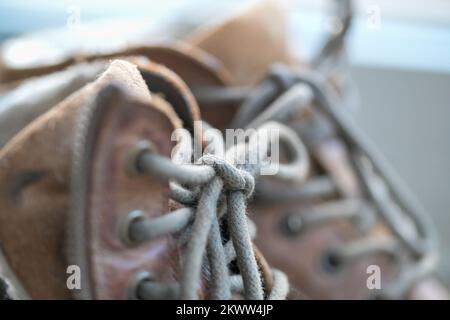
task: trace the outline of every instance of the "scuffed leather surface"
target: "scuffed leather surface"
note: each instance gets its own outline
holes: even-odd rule
[[[32,298],[43,299],[59,299],[70,298],[71,294],[66,288],[64,233],[69,198],[69,175],[75,122],[78,113],[98,91],[110,83],[117,83],[134,96],[143,100],[151,99],[144,82],[135,66],[123,61],[115,61],[99,79],[76,92],[46,113],[35,120],[10,141],[0,152],[0,242],[6,258],[19,279]]]
[[[131,100],[118,91],[102,101],[103,104],[101,114],[93,124],[95,132],[90,145],[90,156],[86,165],[88,169],[85,179],[86,185],[77,191],[84,189],[86,200],[86,208],[83,213],[75,211],[71,213],[84,215],[86,235],[77,235],[78,240],[87,239],[87,257],[76,257],[82,260],[87,259],[88,273],[90,279],[91,297],[95,299],[128,299],[128,288],[135,274],[141,271],[149,271],[156,281],[174,281],[178,272],[178,248],[172,237],[167,236],[134,246],[126,245],[122,240],[118,231],[121,220],[132,210],[141,210],[149,217],[156,217],[169,211],[169,189],[168,182],[149,176],[130,175],[127,171],[129,153],[137,142],[144,140],[150,140],[159,154],[169,157],[172,147],[170,138],[175,124],[161,111],[165,106],[155,107],[156,100],[145,104]]]

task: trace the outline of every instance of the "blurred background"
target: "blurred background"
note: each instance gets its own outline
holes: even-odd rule
[[[348,110],[409,186],[413,193],[430,213],[438,229],[441,243],[442,260],[438,270],[440,278],[450,285],[450,0],[355,0],[356,17],[348,39],[349,61],[353,78],[359,90],[360,103]],[[22,34],[53,28],[69,28],[76,36],[63,40],[70,46],[102,45],[102,39],[109,44],[124,39],[128,41],[148,33],[157,40],[172,36],[173,30],[165,27],[175,21],[183,21],[183,25],[175,32],[182,33],[194,26],[231,13],[245,1],[238,0],[177,0],[167,1],[145,0],[129,0],[120,2],[94,0],[66,1],[37,0],[31,1],[22,0],[10,1],[0,0],[0,43]],[[296,54],[304,60],[308,60],[321,45],[330,27],[331,1],[299,0],[286,2],[289,13],[289,24],[292,46]],[[34,47],[32,51],[17,48],[10,53],[25,52],[24,62],[42,54],[52,54],[51,48]],[[91,28],[92,24],[108,26],[104,28],[96,27],[95,43],[91,43],[78,31]],[[112,29],[109,22],[112,18],[116,21]]]

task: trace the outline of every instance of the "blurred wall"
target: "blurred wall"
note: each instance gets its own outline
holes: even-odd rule
[[[361,67],[356,67],[351,71],[360,91],[361,105],[354,114],[358,122],[405,181],[413,193],[430,213],[439,232],[442,256],[439,271],[440,276],[450,285],[450,74],[445,74],[389,69]]]

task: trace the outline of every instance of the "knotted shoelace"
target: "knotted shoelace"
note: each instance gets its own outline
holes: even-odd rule
[[[194,164],[190,164],[192,157],[192,139],[187,130],[177,134],[178,143],[170,159],[156,154],[149,143],[141,143],[136,158],[136,168],[138,172],[164,177],[170,181],[172,199],[187,206],[159,217],[150,219],[137,216],[129,226],[128,234],[131,242],[141,242],[168,234],[176,234],[181,246],[186,245],[186,250],[181,262],[181,275],[180,284],[156,284],[151,281],[143,281],[139,289],[141,298],[161,298],[161,295],[172,298],[197,299],[199,286],[203,274],[206,279],[207,290],[211,299],[230,299],[233,293],[241,293],[247,299],[285,299],[289,289],[287,278],[281,271],[267,268],[267,264],[251,242],[257,231],[252,222],[248,220],[246,201],[252,196],[255,186],[255,179],[259,176],[261,169],[276,165],[277,169],[275,176],[281,179],[300,180],[305,178],[309,168],[309,162],[304,145],[293,131],[284,125],[274,122],[268,122],[256,129],[247,142],[241,142],[225,150],[222,135],[216,130],[206,130],[210,134],[205,136],[209,141],[208,149]],[[267,139],[271,130],[276,130],[280,141],[292,151],[293,157],[290,163],[271,163],[268,157],[270,146],[275,142]],[[231,266],[234,260],[237,270]]]
[[[355,197],[323,202],[312,206],[300,215],[295,213],[288,216],[286,220],[287,228],[293,235],[297,234],[314,225],[337,219],[350,219],[362,238],[336,246],[326,254],[334,264],[343,265],[362,256],[378,253],[386,254],[398,262],[400,268],[397,279],[386,286],[376,298],[401,298],[419,280],[433,271],[437,261],[437,244],[433,225],[418,203],[414,200],[393,171],[375,150],[363,133],[342,112],[341,99],[330,86],[324,77],[314,72],[305,73],[295,72],[289,68],[279,65],[273,69],[272,74],[258,86],[252,89],[240,88],[202,88],[199,93],[209,92],[208,101],[212,101],[216,93],[222,91],[218,96],[221,100],[228,95],[227,100],[237,101],[239,97],[230,97],[237,92],[242,99],[242,105],[233,121],[233,127],[253,128],[269,121],[285,123],[300,136],[307,135],[336,134],[344,143],[357,179],[363,190],[363,197]],[[279,192],[260,183],[260,201],[276,201],[328,199],[339,193],[331,177],[324,175],[312,177],[296,188]],[[386,225],[393,235],[378,239],[364,237],[378,221]],[[301,116],[311,112],[310,105],[315,107],[314,116],[317,127],[299,128],[296,123]],[[200,102],[203,97],[200,93]]]

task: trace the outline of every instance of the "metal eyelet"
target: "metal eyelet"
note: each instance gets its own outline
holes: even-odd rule
[[[337,251],[332,249],[329,249],[324,252],[323,253],[320,258],[320,263],[321,269],[328,273],[332,273],[333,274],[339,272],[343,269],[345,263],[343,258]]]
[[[131,300],[140,300],[139,293],[138,294],[140,284],[145,281],[152,281],[153,277],[151,273],[147,271],[140,271],[135,274],[133,278],[130,282],[127,291],[127,298]]]
[[[149,152],[155,152],[155,148],[153,144],[148,140],[140,140],[133,146],[128,155],[126,163],[126,170],[128,174],[133,175],[137,175],[141,173],[142,171],[139,167],[139,159],[142,154]]]
[[[139,219],[144,219],[145,215],[143,211],[139,210],[134,210],[130,212],[119,221],[119,236],[122,242],[128,246],[133,246],[137,244],[130,236],[130,225]]]
[[[281,221],[281,229],[283,233],[287,236],[292,237],[296,236],[303,230],[304,224],[302,217],[297,213],[289,213],[285,215]]]

